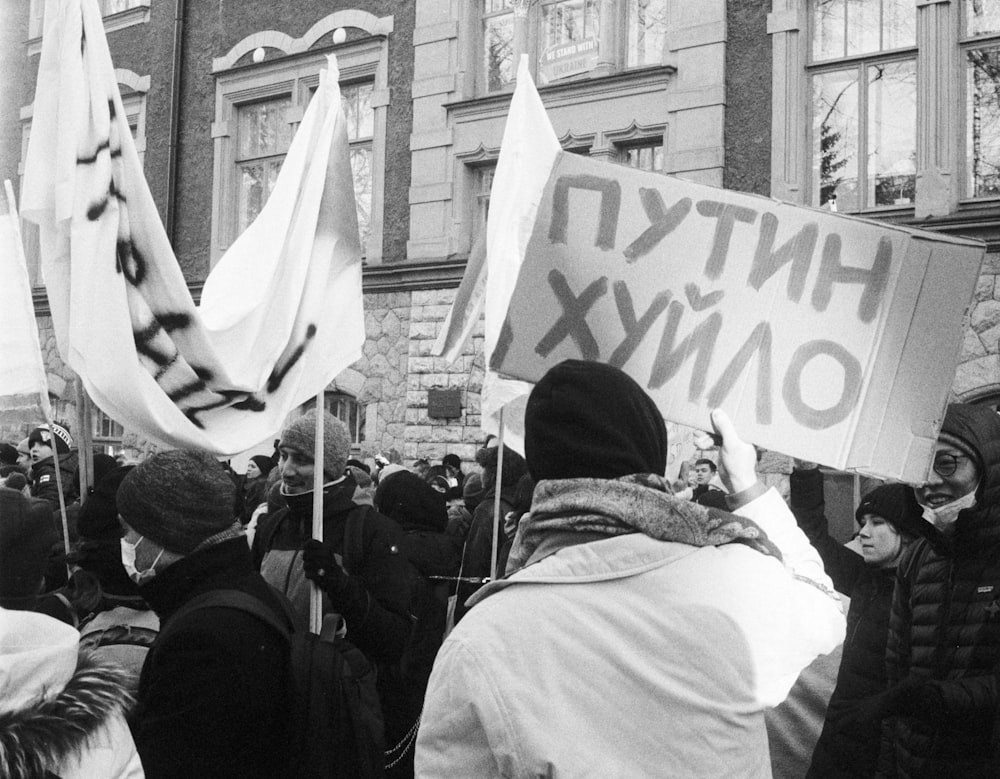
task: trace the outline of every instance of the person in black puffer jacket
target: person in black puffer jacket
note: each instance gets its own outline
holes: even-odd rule
[[[902,484],[886,484],[868,492],[857,507],[855,516],[860,527],[861,555],[829,536],[823,489],[823,475],[818,467],[797,462],[790,478],[791,507],[798,523],[818,552],[837,590],[850,597],[846,636],[836,682],[807,775],[808,779],[825,779],[874,776],[881,742],[879,728],[857,729],[841,727],[838,716],[858,703],[885,690],[887,682],[885,655],[890,609],[897,564],[906,549],[930,527],[924,520],[910,488]]]
[[[404,554],[419,575],[414,584],[411,611],[416,620],[413,633],[398,665],[380,668],[380,690],[385,718],[387,743],[396,747],[394,765],[385,772],[388,779],[400,779],[413,776],[413,753],[404,739],[414,735],[434,660],[444,638],[449,583],[457,574],[461,560],[462,538],[445,533],[448,519],[446,496],[414,473],[404,469],[380,480],[374,496],[375,507],[383,514],[398,523],[404,532],[399,542]]]
[[[914,545],[900,563],[891,613],[887,655],[890,688],[862,709],[860,720],[889,716],[879,767],[884,775],[914,779],[918,777],[960,777],[970,779],[1000,776],[1000,740],[998,736],[998,669],[1000,665],[1000,417],[993,408],[953,403],[948,407],[935,448],[933,468],[926,483],[914,491],[936,533]]]

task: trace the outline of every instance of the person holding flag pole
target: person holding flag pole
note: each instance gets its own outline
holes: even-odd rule
[[[0,403],[0,407],[34,407],[36,397],[48,431],[53,429],[53,421],[42,357],[38,339],[27,269],[20,232],[15,198],[11,181],[4,180],[4,191],[7,204],[6,213],[0,216],[0,273],[6,281],[0,288],[0,310],[5,311],[5,325],[0,331],[0,387],[4,388],[5,402]],[[57,445],[50,432],[55,481],[58,495],[58,510],[61,521],[64,551],[68,555],[70,551],[70,538],[63,481]]]

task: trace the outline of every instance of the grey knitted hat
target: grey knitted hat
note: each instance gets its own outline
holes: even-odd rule
[[[235,486],[221,463],[206,452],[195,450],[174,450],[158,453],[136,467],[125,477],[117,492],[118,513],[129,527],[168,550],[180,554],[189,554],[208,539],[232,527],[235,520]]]
[[[351,439],[346,425],[328,412],[323,411],[324,432],[323,437],[323,469],[326,480],[335,480],[343,476],[350,453]],[[292,421],[282,430],[279,444],[280,448],[293,449],[311,458],[314,456],[316,418],[314,409]]]

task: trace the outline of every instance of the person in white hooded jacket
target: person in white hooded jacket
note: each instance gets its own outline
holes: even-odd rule
[[[125,718],[125,711],[131,700],[117,666],[103,665],[79,649],[79,634],[74,628],[51,617],[33,612],[0,609],[0,776],[9,779],[37,779],[44,776],[65,779],[139,779],[145,775]]]
[[[841,605],[820,561],[778,493],[757,482],[755,449],[738,438],[727,415],[716,410],[712,422],[723,438],[720,458],[735,515],[675,498],[664,480],[668,440],[662,416],[644,390],[620,370],[597,363],[566,361],[552,368],[532,390],[525,415],[525,457],[536,484],[530,513],[521,519],[504,578],[479,590],[469,611],[441,648],[429,683],[414,761],[419,777],[707,777],[771,777],[764,710],[782,701],[804,667],[842,642],[845,626]]]

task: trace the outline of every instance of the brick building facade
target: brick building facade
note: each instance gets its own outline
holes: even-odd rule
[[[269,165],[281,157],[282,147],[247,149],[241,133],[277,120],[281,139],[296,127],[326,53],[335,50],[357,123],[352,139],[366,248],[364,279],[367,338],[363,358],[330,386],[331,406],[353,423],[362,456],[395,447],[406,461],[454,452],[469,460],[481,438],[479,396],[483,376],[482,333],[475,335],[455,365],[430,356],[430,347],[453,298],[474,236],[482,230],[517,59],[526,54],[561,145],[571,152],[822,208],[839,193],[841,210],[984,240],[990,250],[973,307],[954,390],[956,398],[979,401],[1000,398],[1000,217],[997,184],[983,166],[997,162],[992,125],[976,124],[954,105],[976,105],[977,117],[992,119],[989,88],[973,80],[978,61],[994,56],[996,19],[974,17],[973,4],[955,0],[920,2],[898,19],[885,10],[877,37],[852,35],[871,21],[850,17],[845,0],[818,3],[802,0],[417,0],[407,3],[373,0],[277,2],[252,0],[100,0],[114,61],[148,180],[192,292],[197,296],[207,273],[267,193]],[[0,96],[0,177],[19,181],[40,48],[42,0],[5,0],[2,54],[5,85]],[[74,420],[74,380],[55,352],[43,289],[34,295],[41,339],[60,415]],[[817,117],[826,90],[843,82],[854,101],[835,130],[852,163],[830,174],[831,113]],[[461,416],[439,420],[428,415],[429,389],[458,388]],[[884,147],[873,148],[883,121],[878,100],[906,120]],[[673,430],[672,467],[693,453],[690,431]],[[103,419],[106,430],[139,449],[146,445]],[[13,437],[31,422],[4,419],[3,436]],[[769,457],[768,466],[778,480],[788,459]],[[976,165],[970,168],[970,137],[976,137]],[[343,27],[347,42],[335,45],[332,34]],[[825,15],[842,9],[836,29]],[[890,74],[878,81],[856,75]]]

